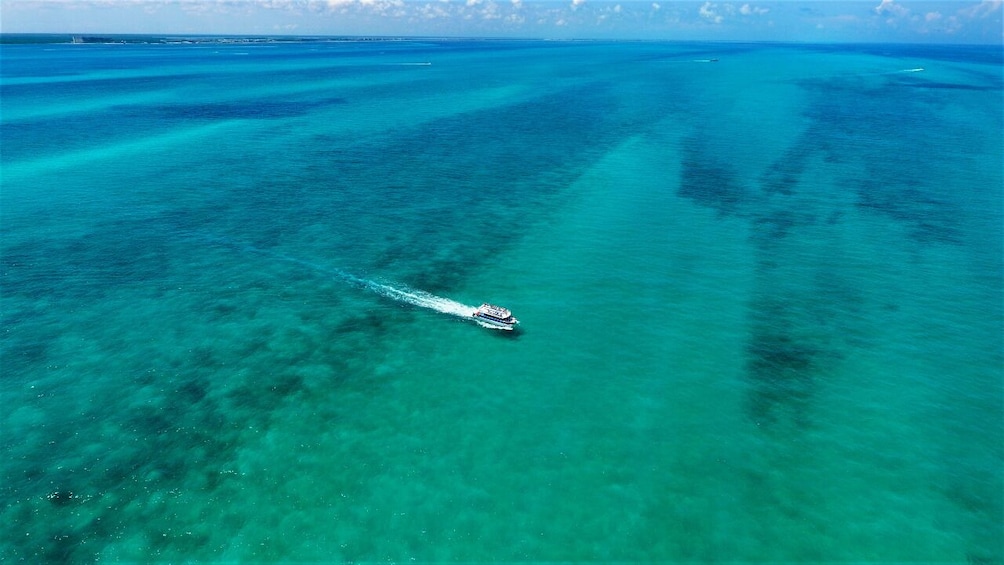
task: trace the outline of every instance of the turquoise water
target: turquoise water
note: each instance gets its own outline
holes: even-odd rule
[[[2,46],[0,223],[2,252],[2,460],[0,557],[11,562],[434,561],[926,561],[998,563],[1003,559],[1002,334],[1002,62],[999,48],[548,42],[395,41]],[[510,307],[522,323],[515,333],[486,330],[461,315],[484,300]]]

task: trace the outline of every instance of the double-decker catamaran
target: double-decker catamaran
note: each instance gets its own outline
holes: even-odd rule
[[[508,309],[495,305],[484,303],[471,315],[477,322],[483,326],[512,331],[519,322]]]

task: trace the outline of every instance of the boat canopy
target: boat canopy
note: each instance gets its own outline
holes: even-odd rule
[[[484,314],[503,320],[512,317],[512,313],[507,309],[494,305],[483,303],[477,312]]]

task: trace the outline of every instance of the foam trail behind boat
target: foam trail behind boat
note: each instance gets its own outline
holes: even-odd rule
[[[244,251],[261,255],[303,266],[320,273],[326,274],[374,292],[387,298],[446,314],[469,319],[478,309],[447,298],[437,296],[427,292],[400,285],[396,286],[361,278],[336,268],[327,267],[291,256],[262,249],[249,245],[233,242],[218,238],[205,238],[213,242]]]
[[[469,318],[476,312],[476,308],[447,298],[441,297],[422,291],[406,288],[399,288],[389,285],[369,281],[365,281],[367,287],[380,295],[417,306],[434,310],[441,313],[448,314],[460,317]]]

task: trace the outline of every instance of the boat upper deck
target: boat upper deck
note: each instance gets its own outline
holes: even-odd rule
[[[476,315],[485,315],[504,321],[512,318],[512,314],[509,310],[499,306],[484,303],[477,310]]]

